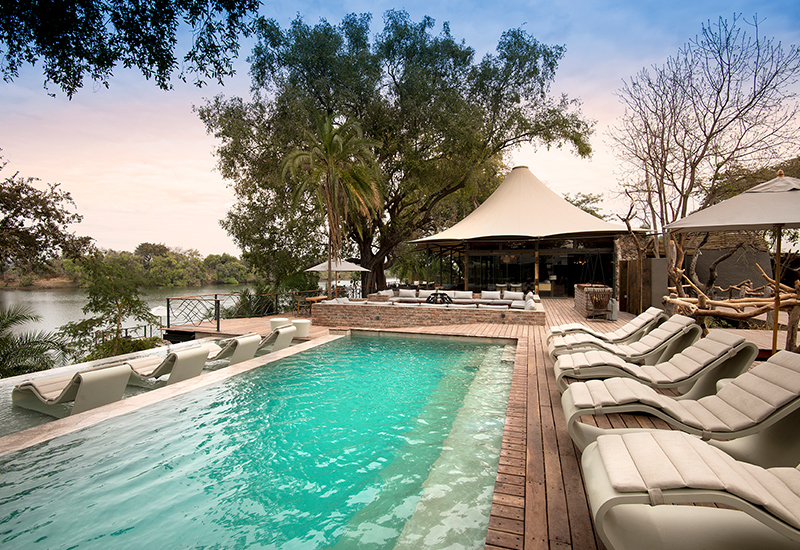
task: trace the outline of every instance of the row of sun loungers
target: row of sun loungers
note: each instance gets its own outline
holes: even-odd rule
[[[592,338],[574,338],[571,348],[563,344],[565,335],[580,333],[580,327],[553,327],[550,343],[563,339],[551,351],[570,436],[580,452],[590,509],[600,538],[608,550],[701,548],[718,549],[759,548],[800,548],[800,440],[796,430],[800,419],[800,355],[782,350],[762,364],[751,365],[759,350],[744,339],[717,330],[699,341],[683,338],[678,345],[662,346],[665,340],[679,341],[674,330],[659,333],[659,329],[677,321],[674,316],[656,325],[652,310],[632,324],[650,323],[651,328],[643,337],[618,350],[598,345],[626,335],[592,334]],[[578,421],[582,417],[619,413],[646,413],[664,420],[677,431],[642,428],[603,428]],[[656,364],[630,362],[629,346],[645,341],[649,347],[665,347]],[[673,397],[657,390],[676,387],[680,395]],[[673,504],[719,504],[723,507],[677,506]]]
[[[297,329],[290,324],[276,329],[263,340],[258,334],[250,334],[221,341],[220,345],[208,343],[168,353],[166,357],[147,356],[90,368],[73,373],[37,379],[18,384],[12,391],[12,401],[14,405],[38,411],[58,418],[75,414],[121,400],[127,385],[150,388],[155,388],[180,382],[197,376],[209,365],[230,365],[251,359],[259,352],[268,349],[272,352],[286,348],[290,345]]]

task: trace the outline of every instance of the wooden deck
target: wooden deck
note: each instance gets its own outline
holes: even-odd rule
[[[506,423],[486,545],[486,549],[569,550],[603,549],[596,536],[591,520],[580,467],[580,457],[567,432],[552,364],[547,356],[545,343],[546,327],[500,324],[471,324],[461,325],[388,329],[397,332],[513,338],[518,342]],[[617,321],[583,319],[573,308],[573,299],[544,299],[548,326],[578,321],[602,331],[611,331],[625,324],[633,315],[621,312]],[[653,417],[637,415],[609,415],[595,420],[600,427],[652,427],[670,429],[666,423]],[[240,334],[248,332],[269,333],[268,318],[223,321],[225,334]],[[312,327],[311,339],[328,334],[328,328]]]

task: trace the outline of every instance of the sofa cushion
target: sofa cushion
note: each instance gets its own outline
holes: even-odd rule
[[[416,290],[412,289],[400,289],[398,295],[401,299],[402,298],[416,297]]]
[[[454,291],[454,295],[453,297],[454,299],[463,300],[472,300],[473,298],[473,293],[470,291]]]
[[[484,300],[500,300],[501,298],[501,292],[499,291],[487,291],[483,290],[485,291],[481,291],[481,299]]]
[[[508,300],[514,301],[516,300],[521,301],[525,300],[523,292],[509,291],[503,291],[503,299]]]
[[[430,290],[419,290],[418,297],[423,300],[428,298],[428,297],[436,291]]]

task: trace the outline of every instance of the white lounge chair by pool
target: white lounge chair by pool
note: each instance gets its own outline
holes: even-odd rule
[[[570,335],[587,334],[611,343],[622,343],[640,339],[645,334],[667,319],[668,317],[660,308],[651,307],[620,328],[611,332],[599,332],[581,323],[573,323],[551,326],[547,332],[546,343],[557,337],[566,338]]]
[[[677,388],[683,397],[697,398],[716,393],[716,382],[723,378],[733,378],[745,372],[752,364],[758,353],[758,347],[740,336],[722,331],[714,331],[669,359],[654,365],[640,365],[628,362],[618,356],[606,351],[594,350],[566,354],[559,357],[554,367],[558,388],[563,393],[568,386],[567,379],[602,379],[616,377],[632,378],[654,388]]]
[[[675,431],[602,436],[584,451],[581,460],[591,513],[598,534],[607,550],[693,550],[701,548],[710,550],[797,549],[800,545],[800,471],[796,468],[764,468],[737,460],[693,436]]]
[[[199,375],[202,371],[209,354],[210,346],[202,345],[169,353],[165,358],[154,356],[132,359],[125,362],[131,370],[129,384],[131,385],[150,388],[173,384]],[[169,377],[165,380],[160,379],[165,376]]]
[[[44,413],[59,418],[79,413],[120,400],[130,377],[131,369],[127,364],[112,364],[63,375],[49,377],[23,382],[12,389],[12,401],[14,405]]]
[[[667,360],[700,339],[702,330],[693,318],[676,314],[638,340],[627,343],[617,344],[610,343],[587,334],[579,343],[569,347],[560,345],[559,338],[553,339],[548,345],[548,353],[551,360],[555,363],[557,357],[576,352],[594,349],[604,350],[614,354],[632,363],[652,365]]]
[[[798,419],[800,408],[800,355],[786,351],[780,351],[766,362],[759,364],[723,385],[716,394],[696,399],[682,399],[661,394],[635,380],[624,378],[615,378],[572,383],[562,395],[562,406],[567,422],[568,432],[580,450],[603,434],[655,431],[649,428],[602,428],[579,422],[580,416],[625,413],[645,413],[658,417],[679,430],[713,440],[713,444],[737,459],[768,467],[775,466],[794,466],[800,463],[800,438],[798,434]]]
[[[212,344],[208,344],[210,351],[207,361],[216,361],[229,359],[228,366],[251,359],[254,357],[260,346],[261,342],[261,338],[259,334],[252,333],[221,341],[222,347]]]

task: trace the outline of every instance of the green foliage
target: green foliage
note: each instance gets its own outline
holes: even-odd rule
[[[69,193],[59,189],[59,184],[48,184],[45,190],[39,189],[33,184],[39,180],[32,178],[23,178],[17,173],[0,181],[0,273],[7,267],[14,265],[27,268],[44,266],[46,262],[63,255],[74,257],[88,250],[91,240],[87,237],[79,237],[69,231],[69,226],[80,222],[82,217],[73,211],[74,203]],[[0,158],[0,171],[7,165]]]
[[[573,196],[568,193],[564,194],[564,199],[575,206],[591,214],[600,219],[607,220],[612,216],[603,214],[602,215],[600,206],[603,201],[603,194],[598,194],[578,192]]]
[[[0,47],[4,58],[0,66],[4,80],[13,81],[22,65],[41,62],[45,76],[45,87],[52,82],[70,97],[83,86],[85,75],[107,87],[116,65],[138,68],[147,79],[153,78],[161,89],[169,89],[172,74],[180,67],[180,78],[185,80],[187,74],[193,74],[195,84],[201,87],[209,77],[221,83],[223,77],[233,74],[232,59],[237,56],[239,36],[248,36],[251,31],[251,17],[255,16],[260,4],[259,0],[150,0],[109,2],[98,0],[87,0],[80,2],[3,2],[0,6]],[[191,46],[180,63],[174,51],[178,41],[177,32],[182,23],[191,29]]]
[[[111,340],[104,341],[83,359],[85,361],[90,361],[130,353],[141,351],[158,347],[163,344],[161,338],[157,337],[150,337],[148,338],[129,339],[124,338],[119,341]]]
[[[234,284],[246,282],[249,277],[249,271],[248,267],[236,258],[224,252],[222,255],[211,254],[203,260],[203,267],[206,273],[209,277],[209,282],[217,284]]]
[[[19,328],[26,323],[38,321],[38,316],[32,313],[31,309],[21,306],[14,306],[9,308],[0,307],[0,377],[9,377],[36,371],[49,369],[61,364],[68,350],[62,338],[55,334],[46,332],[18,332]]]
[[[104,254],[98,252],[92,255],[84,257],[81,261],[83,265],[83,275],[87,283],[86,291],[87,303],[82,309],[85,314],[96,314],[94,318],[100,320],[97,328],[112,332],[115,343],[113,355],[117,355],[117,347],[122,337],[122,325],[124,320],[131,318],[147,324],[155,322],[156,318],[150,314],[148,305],[140,296],[140,288],[144,282],[142,265],[133,254],[126,252],[121,253],[111,252]]]
[[[94,351],[97,346],[98,340],[98,332],[105,323],[104,319],[100,317],[93,317],[77,321],[73,321],[59,327],[58,333],[65,342],[68,342],[69,350],[68,357],[73,362],[81,362]]]
[[[151,260],[155,257],[163,257],[169,254],[170,250],[165,244],[156,244],[145,242],[138,245],[134,252],[135,255],[141,257],[145,267],[149,268]]]
[[[360,125],[351,119],[337,127],[330,116],[324,117],[316,115],[316,134],[307,132],[303,144],[285,158],[284,173],[289,172],[297,183],[294,193],[293,204],[300,202],[309,194],[316,197],[321,210],[326,212],[328,235],[328,262],[339,261],[342,245],[342,227],[354,214],[369,218],[373,217],[382,205],[376,183],[375,159],[371,150],[380,143],[364,139]],[[328,287],[330,296],[333,273],[328,271]]]
[[[209,131],[222,141],[218,150],[220,173],[233,181],[238,201],[223,224],[244,251],[244,256],[257,272],[275,281],[312,264],[312,258],[322,256],[325,212],[314,209],[315,197],[309,193],[294,203],[288,200],[300,183],[288,185],[276,160],[301,146],[317,112],[359,122],[367,139],[382,142],[376,156],[381,173],[378,182],[385,206],[378,216],[355,215],[345,227],[342,244],[355,246],[362,265],[373,271],[366,276],[365,293],[385,279],[383,269],[391,266],[398,245],[436,227],[454,211],[448,204],[454,197],[463,204],[494,185],[505,154],[522,144],[571,145],[579,155],[588,155],[591,125],[583,120],[577,103],[562,97],[553,99],[547,94],[564,47],[542,45],[522,29],[508,30],[501,38],[495,55],[488,55],[476,64],[473,50],[452,36],[446,23],[438,35],[433,35],[434,21],[428,17],[414,23],[404,11],[386,12],[383,31],[372,40],[369,34],[370,15],[347,15],[337,27],[325,21],[310,27],[299,17],[285,30],[274,21],[260,20],[257,25],[258,42],[252,54],[253,100],[215,98],[198,110]],[[297,258],[284,254],[289,243],[299,244]]]
[[[197,251],[192,250],[184,253],[177,251],[169,251],[165,256],[157,256],[152,259],[149,268],[144,275],[146,284],[157,286],[200,286],[207,280],[201,257]]]

